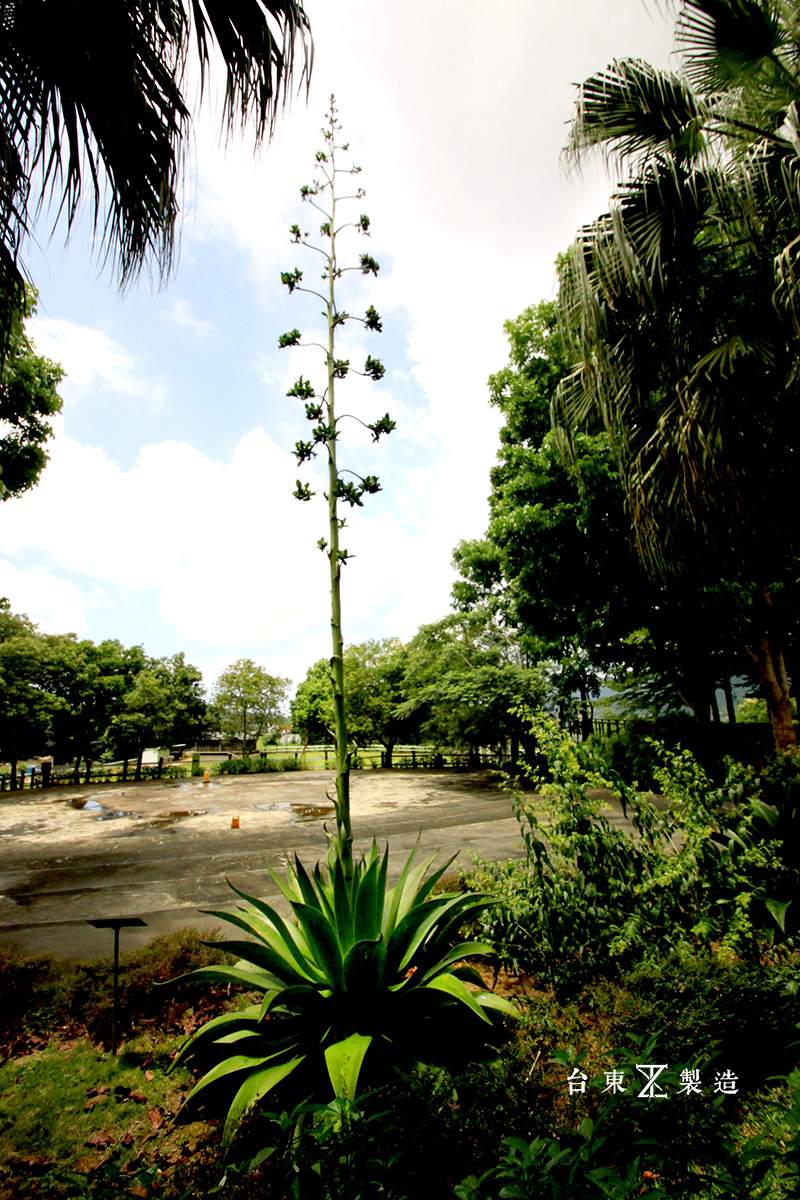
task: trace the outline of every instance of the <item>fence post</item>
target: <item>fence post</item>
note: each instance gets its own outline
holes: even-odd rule
[[[128,771],[128,760],[126,757],[123,762],[122,777],[122,781],[125,782],[127,781]]]
[[[416,761],[416,752],[413,748],[412,751],[412,769],[416,769],[417,764]]]
[[[42,787],[49,787],[51,782],[52,764],[50,761],[44,761],[41,765]]]

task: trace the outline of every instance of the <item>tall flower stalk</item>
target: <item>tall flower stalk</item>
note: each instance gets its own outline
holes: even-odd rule
[[[348,875],[353,864],[349,780],[352,752],[348,743],[341,605],[341,571],[349,552],[342,548],[340,536],[346,520],[339,515],[339,501],[361,507],[363,495],[381,490],[377,477],[341,469],[337,460],[337,443],[342,415],[337,416],[335,404],[336,383],[353,372],[349,360],[336,358],[336,331],[349,321],[358,320],[370,331],[381,332],[381,318],[371,305],[363,317],[353,317],[337,305],[337,285],[346,270],[377,275],[380,265],[367,253],[360,254],[358,264],[340,267],[337,256],[337,237],[349,227],[369,237],[370,218],[362,212],[357,219],[340,221],[338,206],[363,199],[365,192],[360,186],[353,195],[340,195],[337,188],[342,176],[359,175],[361,167],[337,165],[350,146],[337,140],[341,132],[333,95],[322,132],[326,147],[316,153],[317,178],[300,189],[301,198],[322,215],[318,241],[311,241],[298,225],[291,226],[292,241],[319,253],[325,262],[321,277],[326,286],[324,293],[302,285],[303,273],[298,268],[280,275],[290,292],[303,291],[322,300],[327,327],[327,344],[304,343],[297,328],[279,337],[279,347],[313,345],[325,352],[326,386],[321,394],[301,375],[286,395],[302,399],[311,428],[311,440],[296,442],[295,454],[300,464],[315,457],[321,447],[327,453],[328,483],[325,495],[328,505],[328,537],[317,542],[329,559],[332,646],[331,669],[336,757],[336,850]],[[387,413],[373,423],[362,422],[376,441],[396,426]],[[380,360],[367,355],[363,371],[354,372],[378,381],[385,372]],[[294,496],[306,502],[314,495],[309,485],[298,480]]]

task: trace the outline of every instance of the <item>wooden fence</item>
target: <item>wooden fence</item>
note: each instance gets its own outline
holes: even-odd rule
[[[131,782],[136,778],[136,763],[134,759],[126,762],[112,763],[88,763],[78,773],[73,768],[47,771],[48,764],[44,764],[42,769],[31,768],[18,771],[16,791],[90,784]],[[143,765],[138,778],[145,780],[183,778],[189,774],[189,764],[173,764],[162,758],[157,765]],[[9,773],[0,774],[0,793],[11,790],[11,777]]]
[[[54,770],[46,762],[41,769],[23,769],[18,772],[16,791],[30,791],[36,789],[107,783],[129,783],[136,779],[135,759],[111,763],[88,763],[77,774],[74,768]],[[392,765],[397,770],[432,769],[450,769],[462,771],[490,766],[499,766],[501,761],[497,755],[485,752],[471,755],[465,752],[438,749],[432,746],[405,746],[393,748]],[[336,769],[335,748],[331,745],[305,746],[270,746],[251,756],[251,760],[261,760],[265,770],[279,770],[287,759],[295,769]],[[145,780],[187,778],[209,768],[213,774],[219,762],[233,757],[228,751],[200,751],[176,763],[161,757],[157,765],[142,766],[139,778]],[[385,767],[386,753],[382,746],[357,747],[352,762],[352,769],[377,769]],[[11,775],[0,773],[0,792],[11,791]]]

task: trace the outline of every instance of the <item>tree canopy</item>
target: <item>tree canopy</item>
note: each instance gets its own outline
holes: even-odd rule
[[[284,719],[283,707],[287,696],[289,682],[286,678],[272,676],[250,659],[239,659],[222,672],[212,690],[209,721],[217,730],[232,739],[240,738],[242,742],[242,753],[246,754],[250,745],[274,732],[277,723]]]
[[[623,487],[640,558],[655,579],[707,580],[710,566],[739,590],[745,621],[737,633],[763,688],[779,750],[796,744],[790,709],[787,652],[790,619],[781,607],[786,588],[796,576],[798,546],[793,506],[799,331],[790,266],[799,217],[789,180],[796,177],[798,160],[791,129],[800,82],[796,67],[799,43],[788,9],[759,0],[695,0],[682,6],[678,27],[685,58],[685,74],[660,71],[641,61],[614,62],[580,87],[568,149],[577,158],[600,145],[623,173],[607,213],[581,230],[563,265],[558,305],[562,331],[576,367],[559,385],[558,420],[573,431],[599,425],[606,432]]]
[[[48,458],[44,445],[53,434],[50,418],[61,411],[62,402],[57,389],[65,373],[61,366],[36,353],[33,344],[25,332],[24,321],[34,315],[36,308],[36,292],[27,287],[24,292],[24,304],[13,311],[7,351],[4,359],[0,359],[0,499],[7,499],[20,494],[36,484]]]

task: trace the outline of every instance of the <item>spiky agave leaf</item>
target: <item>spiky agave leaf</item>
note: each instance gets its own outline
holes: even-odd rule
[[[205,1071],[186,1102],[191,1113],[202,1107],[227,1111],[225,1137],[228,1142],[241,1118],[275,1088],[291,1087],[323,1098],[331,1086],[338,1095],[354,1098],[365,1066],[373,1073],[411,1066],[414,1060],[434,1061],[447,1051],[448,1044],[472,1036],[476,1050],[483,1037],[477,1030],[492,1025],[492,1017],[517,1015],[509,1003],[484,991],[470,991],[465,983],[482,984],[479,975],[463,961],[492,953],[488,942],[458,939],[459,927],[492,899],[474,894],[430,896],[431,889],[453,859],[428,876],[434,855],[417,862],[418,840],[392,889],[387,884],[389,851],[380,856],[375,844],[347,876],[336,858],[325,872],[319,865],[309,874],[296,857],[280,884],[297,924],[286,923],[267,902],[234,888],[242,903],[234,913],[213,912],[249,934],[252,940],[221,943],[241,959],[234,967],[208,967],[189,974],[194,978],[238,980],[263,992],[262,1004],[213,1020],[192,1035],[175,1062],[194,1064]]]

